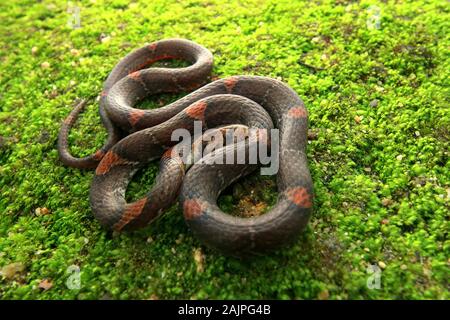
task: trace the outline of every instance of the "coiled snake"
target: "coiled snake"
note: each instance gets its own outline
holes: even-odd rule
[[[75,158],[69,153],[68,134],[84,105],[76,106],[63,123],[58,138],[58,151],[63,164],[79,168],[95,168],[95,174],[90,191],[90,201],[93,212],[102,225],[114,230],[133,230],[147,225],[173,204],[178,195],[187,225],[203,243],[226,254],[240,256],[264,253],[292,241],[303,230],[309,219],[312,208],[313,193],[312,184],[305,151],[307,142],[307,111],[303,102],[293,90],[279,80],[256,76],[233,76],[204,85],[212,71],[213,55],[205,48],[186,39],[169,39],[155,42],[130,53],[115,66],[105,82],[99,104],[100,117],[108,132],[108,139],[103,147],[94,154],[84,158]],[[277,174],[278,200],[269,212],[257,217],[245,218],[231,216],[222,212],[217,205],[217,199],[221,191],[240,177],[249,173],[258,166],[247,164],[213,164],[202,161],[193,164],[188,170],[179,153],[172,151],[176,142],[170,139],[174,129],[183,128],[193,133],[194,121],[201,121],[203,128],[222,128],[239,124],[246,128],[272,129],[272,125],[279,129],[279,169]],[[161,157],[160,170],[152,189],[144,198],[131,203],[125,202],[125,190],[134,173],[148,162]],[[145,110],[133,108],[139,101],[155,93],[189,91],[197,89],[183,98],[161,108]],[[191,66],[180,68],[148,68],[152,63],[165,59],[178,59],[190,62]],[[238,148],[249,150],[249,141],[245,146],[237,144],[229,145],[213,153],[207,154],[204,158],[221,157]],[[258,141],[270,143],[268,136],[258,135]]]

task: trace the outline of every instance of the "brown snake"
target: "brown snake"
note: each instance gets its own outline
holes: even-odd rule
[[[206,48],[185,39],[169,39],[155,42],[130,53],[115,66],[105,82],[101,96],[99,110],[102,121],[108,132],[108,139],[104,146],[93,155],[83,158],[74,158],[68,151],[68,134],[83,106],[78,106],[72,111],[61,127],[58,139],[58,148],[61,160],[67,165],[79,168],[96,168],[90,192],[90,203],[95,216],[104,226],[116,230],[132,230],[147,225],[173,204],[178,195],[188,226],[204,244],[231,255],[242,256],[261,253],[277,248],[295,239],[305,227],[311,214],[313,199],[312,183],[306,156],[308,116],[303,102],[295,92],[284,83],[271,78],[254,76],[233,76],[204,85],[212,71],[213,56]],[[249,218],[233,217],[222,212],[216,204],[221,191],[239,178],[253,171],[258,165],[242,164],[214,164],[199,162],[192,165],[186,173],[187,166],[177,152],[171,152],[176,142],[171,139],[172,130],[183,128],[192,133],[194,129],[194,121],[200,121],[205,129],[241,124],[247,128],[270,129],[274,126],[279,129],[279,167],[277,178],[279,196],[275,205],[265,215]],[[144,198],[131,203],[125,202],[125,190],[134,173],[151,161],[161,157],[160,170],[153,187]],[[133,108],[137,103],[151,95],[159,93],[190,91],[196,90],[182,98],[161,108],[148,110]],[[165,59],[177,59],[191,62],[190,66],[182,68],[148,68],[152,63]],[[214,153],[208,154],[204,158],[222,157],[239,148],[248,153],[250,141],[245,144],[229,145]]]

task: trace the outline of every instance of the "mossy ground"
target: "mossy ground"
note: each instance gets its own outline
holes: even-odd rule
[[[450,166],[449,159],[449,9],[447,1],[294,1],[288,0],[250,1],[160,1],[91,0],[71,3],[80,8],[81,28],[73,29],[67,25],[70,15],[66,1],[1,1],[0,8],[0,256],[0,295],[3,299],[192,298],[358,299],[435,298],[448,299]],[[93,218],[87,200],[93,172],[64,167],[57,157],[56,140],[59,127],[77,99],[99,95],[104,78],[122,56],[145,43],[169,37],[179,37],[191,39],[209,48],[215,55],[214,76],[221,77],[239,74],[264,75],[283,79],[304,99],[310,113],[310,128],[317,137],[309,143],[308,157],[315,187],[315,208],[308,229],[294,245],[268,256],[246,261],[228,258],[203,247],[186,227],[180,209],[174,207],[156,223],[138,233],[117,235],[106,232]],[[260,209],[271,204],[276,196],[273,180],[252,177],[250,182],[244,181],[221,198],[221,206],[229,212],[240,206],[238,196],[251,202]],[[105,136],[94,101],[71,134],[72,151],[78,155],[89,154],[102,144]],[[135,180],[127,193],[132,199],[147,189],[158,168],[155,163]],[[71,264],[81,269],[81,289],[69,290],[66,285]],[[372,265],[381,267],[381,288],[370,289],[367,285],[373,275],[366,270]],[[368,28],[374,9],[375,4],[381,11],[379,28]]]

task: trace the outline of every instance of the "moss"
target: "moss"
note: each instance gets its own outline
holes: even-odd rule
[[[447,276],[449,259],[448,220],[450,190],[449,137],[449,47],[448,30],[450,18],[446,1],[423,1],[385,2],[257,0],[245,1],[133,1],[102,0],[73,2],[81,8],[81,29],[68,28],[67,1],[49,1],[13,0],[0,3],[0,259],[0,269],[17,262],[17,275],[0,278],[0,296],[4,299],[210,298],[353,299],[431,298],[448,299]],[[57,156],[56,139],[60,124],[78,98],[95,97],[101,90],[102,82],[122,56],[145,43],[168,37],[189,38],[211,49],[215,57],[214,76],[221,77],[239,74],[251,74],[277,77],[286,82],[304,98],[316,138],[309,143],[308,158],[315,186],[315,209],[308,228],[294,245],[267,256],[248,261],[240,261],[223,256],[202,246],[185,226],[180,209],[175,206],[154,224],[139,232],[118,235],[105,232],[94,219],[89,208],[88,194],[93,172],[63,167]],[[256,190],[249,202],[269,207],[277,199],[273,179],[253,176],[226,191],[219,204],[231,213],[248,194],[245,190]],[[70,136],[72,151],[78,155],[87,155],[100,146],[106,135],[97,115],[96,105],[93,101]],[[158,168],[155,163],[135,178],[127,194],[133,199],[150,187]],[[379,266],[381,274],[381,288],[368,289],[368,266]],[[68,289],[67,282],[74,273],[67,269],[74,264],[81,270],[81,289]],[[371,4],[381,8],[380,29],[367,27]],[[145,103],[143,107],[156,107],[176,96],[164,96]],[[48,290],[38,288],[44,278],[53,284]]]

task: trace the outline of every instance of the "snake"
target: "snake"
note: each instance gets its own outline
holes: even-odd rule
[[[78,104],[62,123],[58,138],[58,153],[62,162],[70,167],[95,169],[89,195],[90,205],[95,218],[106,228],[115,231],[130,231],[145,227],[161,215],[177,201],[182,209],[185,223],[201,243],[226,255],[244,257],[265,254],[293,242],[306,227],[311,216],[313,205],[313,185],[306,154],[308,123],[308,112],[303,101],[291,87],[279,80],[264,76],[242,75],[231,76],[210,82],[213,66],[213,55],[208,49],[190,40],[174,38],[156,41],[133,51],[120,60],[105,80],[99,99],[99,115],[109,137],[98,151],[84,158],[73,157],[69,150],[68,134],[86,105]],[[247,156],[252,145],[274,146],[268,132],[274,129],[278,130],[276,155],[278,160],[277,182],[278,196],[275,204],[264,214],[247,218],[229,215],[220,209],[217,202],[222,191],[237,180],[260,167],[259,163],[221,163],[217,161],[240,149]],[[196,122],[220,135],[225,135],[226,129],[239,127],[245,131],[256,130],[257,134],[242,141],[226,145],[208,154],[193,164],[187,164],[172,136],[175,129],[183,129],[193,135]],[[125,192],[134,174],[151,162],[160,159],[159,170],[151,189],[144,197],[128,203],[125,199]],[[138,103],[154,94],[190,92],[182,98],[157,109],[138,109]],[[190,65],[183,67],[155,67],[154,63],[162,60],[182,60]]]

